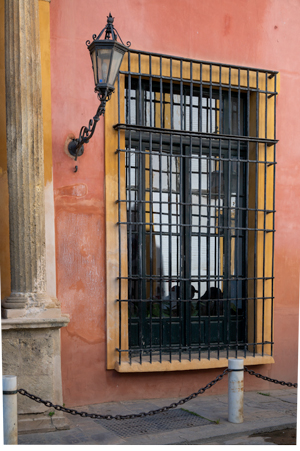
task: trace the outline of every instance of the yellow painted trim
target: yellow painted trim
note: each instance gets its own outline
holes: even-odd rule
[[[256,171],[257,173],[257,208],[262,210],[264,209],[265,181],[265,161],[274,161],[274,150],[273,146],[265,148],[265,144],[258,144],[256,151],[256,146],[253,142],[250,146],[249,156],[252,161],[257,159],[262,163],[258,163],[256,168],[256,163],[249,163],[249,178],[254,182],[249,184],[249,208],[255,208],[256,188]],[[256,302],[248,300],[248,343],[254,342],[259,343],[263,341],[273,341],[271,330],[272,315],[271,310],[271,299],[256,299]],[[256,238],[257,253],[256,264],[256,277],[260,278],[272,276],[272,259],[273,233],[265,233],[265,239],[263,231],[256,231]],[[258,119],[259,137],[264,138],[274,139],[274,97],[267,98],[265,94],[258,94],[258,101],[259,115]],[[248,287],[249,291],[248,296],[258,298],[266,298],[271,297],[272,291],[272,280],[256,280],[256,288],[254,282],[249,281]],[[274,174],[274,165],[266,167],[266,210],[273,210],[273,200],[274,192],[273,188]],[[249,235],[248,273],[250,278],[254,278],[254,254],[252,250],[255,244],[255,233],[253,230]],[[251,112],[256,110],[257,94],[253,93],[250,98],[250,136],[256,136],[256,125],[255,117]],[[257,213],[257,228],[262,229],[266,228],[272,229],[274,213],[269,213],[264,224],[264,213],[262,211]],[[265,75],[260,74],[259,81],[259,90],[274,90],[275,78],[271,79],[267,79],[267,87]],[[249,228],[255,228],[255,212],[249,212]],[[268,354],[271,352],[271,344],[264,344],[264,352]],[[262,345],[256,345],[256,352],[262,353]],[[254,311],[256,308],[256,321],[254,324]],[[267,103],[267,119],[264,111]],[[277,90],[279,83],[277,80]],[[263,250],[265,245],[265,255]],[[248,349],[252,350],[251,345]]]
[[[0,150],[0,175],[7,170],[7,164],[6,141],[6,111],[5,104],[6,106],[5,85],[5,0],[0,0],[0,104],[3,106],[0,110],[0,141],[1,145]]]
[[[105,122],[105,191],[106,213],[106,287],[107,355],[107,369],[113,369],[118,356],[116,349],[119,347],[119,305],[116,300],[119,298],[119,282],[117,278],[119,274],[119,235],[117,222],[119,221],[118,216],[118,206],[117,202],[118,196],[118,158],[120,158],[120,188],[122,198],[125,198],[125,152],[115,153],[118,146],[118,133],[113,129],[113,125],[118,122],[118,89],[116,85],[116,89],[106,107]],[[128,313],[127,304],[123,303],[121,308],[122,340],[122,349],[128,349]],[[127,231],[126,226],[121,226],[121,241],[122,253],[121,270],[123,276],[127,277]],[[122,280],[122,298],[126,299],[128,295],[128,290],[127,281]],[[122,202],[121,209],[121,221],[126,222],[127,211],[126,210],[126,204]],[[120,147],[124,149],[125,143],[125,131],[120,131]],[[121,114],[124,115],[124,94],[120,100],[120,105]],[[120,81],[122,92],[123,94],[125,79],[122,75]],[[121,358],[127,360],[127,356],[124,352]]]
[[[147,362],[140,364],[135,362],[130,365],[128,362],[119,364],[117,361],[114,368],[117,372],[126,373],[162,372],[173,371],[181,371],[205,369],[224,368],[228,368],[228,359],[224,358],[219,359],[206,359],[186,361],[175,361],[171,363],[167,361],[162,363],[156,362],[151,363]],[[244,365],[254,365],[271,364],[275,363],[274,358],[270,356],[258,356],[256,357],[248,357],[244,359]]]
[[[51,72],[50,49],[50,3],[48,2],[39,0],[39,12],[40,34],[41,60],[42,91],[42,102],[43,124],[44,157],[44,179],[45,185],[52,180],[52,128],[51,105]]]

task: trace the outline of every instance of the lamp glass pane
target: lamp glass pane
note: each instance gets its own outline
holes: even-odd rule
[[[91,55],[91,58],[93,67],[94,77],[95,84],[97,84],[97,69],[96,56],[96,52],[95,49]]]
[[[112,49],[99,49],[97,52],[98,72],[98,78],[97,83],[107,83],[108,72],[109,72],[110,61]]]
[[[122,54],[119,50],[115,49],[112,56],[112,59],[110,72],[108,82],[110,85],[114,85],[116,77],[118,73],[123,57],[124,53],[122,51]]]

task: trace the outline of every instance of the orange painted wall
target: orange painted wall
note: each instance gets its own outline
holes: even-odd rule
[[[275,305],[274,312],[275,364],[254,368],[266,375],[280,379],[295,381],[297,377],[297,360],[300,242],[299,236],[300,210],[297,203],[300,196],[299,158],[300,76],[299,40],[300,4],[298,0],[158,0],[88,0],[51,0],[51,71],[52,93],[53,169],[55,196],[56,231],[57,293],[63,311],[70,314],[70,325],[62,330],[62,369],[64,402],[68,405],[76,405],[126,399],[180,396],[186,395],[204,385],[221,370],[208,370],[171,373],[123,374],[106,370],[105,315],[105,216],[104,193],[104,137],[103,120],[98,124],[94,137],[78,162],[78,173],[73,173],[74,163],[64,152],[64,143],[69,133],[78,134],[79,130],[95,114],[98,104],[94,89],[90,58],[84,42],[102,29],[106,22],[106,15],[111,11],[115,18],[115,25],[124,41],[132,41],[132,48],[173,55],[280,71],[281,85],[277,113],[277,136],[280,141],[277,147],[275,265]],[[246,375],[245,390],[277,388]],[[226,382],[220,382],[209,393],[226,392]]]

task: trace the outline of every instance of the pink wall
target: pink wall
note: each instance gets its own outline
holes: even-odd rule
[[[94,137],[78,162],[78,173],[73,173],[74,163],[62,150],[68,133],[72,132],[77,135],[81,126],[86,124],[95,114],[98,104],[94,88],[90,59],[85,42],[102,29],[110,10],[115,19],[115,25],[123,40],[133,42],[131,48],[210,61],[263,68],[280,71],[281,85],[277,113],[277,137],[280,141],[277,147],[275,265],[275,306],[274,319],[276,364],[255,368],[263,373],[276,378],[295,381],[297,377],[297,353],[300,241],[299,237],[300,209],[297,201],[300,197],[299,152],[297,133],[299,129],[300,70],[299,45],[300,1],[296,0],[191,0],[150,0],[101,0],[51,0],[51,65],[52,99],[53,153],[56,224],[57,292],[63,311],[71,315],[70,325],[62,330],[62,369],[64,401],[68,406],[125,399],[180,396],[186,395],[202,386],[222,371],[211,370],[170,373],[135,374],[128,375],[106,370],[105,305],[105,216],[104,193],[104,135],[103,120],[98,124]],[[246,390],[277,388],[254,378],[246,378]],[[226,391],[226,383],[222,382],[210,390],[210,394]]]

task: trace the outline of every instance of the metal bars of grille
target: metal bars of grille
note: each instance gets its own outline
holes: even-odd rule
[[[192,60],[131,50],[128,54],[127,65],[119,77],[119,123],[114,126],[118,133],[119,193],[117,198],[119,237],[119,338],[119,363],[126,359],[131,363],[177,361],[207,358],[261,356],[273,354],[273,304],[275,208],[276,125],[276,72]],[[127,270],[122,272],[121,260],[127,258]],[[127,336],[127,346],[122,348],[121,338]],[[125,84],[125,92],[120,90],[120,76]],[[125,163],[125,178],[120,177],[124,170],[120,165]],[[126,210],[126,218],[122,214]]]

